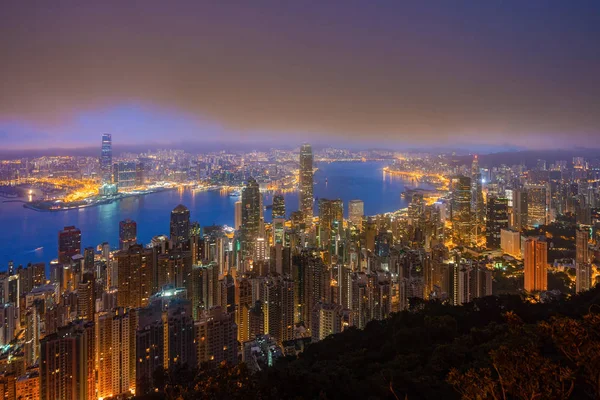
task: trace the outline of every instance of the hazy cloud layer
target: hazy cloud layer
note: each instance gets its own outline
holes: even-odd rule
[[[188,119],[185,130],[173,133],[178,140],[228,139],[289,141],[316,140],[343,143],[350,141],[409,145],[496,144],[537,148],[568,145],[595,146],[600,135],[600,1],[271,1],[142,1],[4,1],[0,6],[0,126],[7,146],[24,146],[15,126],[25,126],[30,135],[51,133],[67,140],[80,115],[130,104],[165,113],[165,118]],[[169,133],[145,125],[143,133],[130,126],[130,140],[167,141]],[[104,119],[95,133],[92,127],[81,128],[79,142],[95,143],[100,130],[109,130],[121,121]]]

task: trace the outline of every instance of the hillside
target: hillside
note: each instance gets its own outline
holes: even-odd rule
[[[355,398],[372,399],[532,399],[592,399],[600,396],[600,287],[569,299],[546,304],[525,303],[517,296],[491,297],[479,299],[467,305],[458,307],[429,302],[413,304],[413,311],[402,312],[384,321],[372,321],[363,331],[351,329],[312,345],[297,359],[282,359],[260,376],[249,376],[243,365],[234,367],[222,366],[217,371],[206,371],[196,374],[185,367],[167,374],[154,398],[172,398],[341,399]]]

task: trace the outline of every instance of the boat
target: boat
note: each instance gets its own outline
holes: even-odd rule
[[[235,189],[237,190],[234,190],[230,192],[229,191],[229,196],[232,197],[237,197],[241,196],[241,191],[239,189]]]

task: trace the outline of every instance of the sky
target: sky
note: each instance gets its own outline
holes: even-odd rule
[[[600,127],[600,1],[476,0],[281,1],[121,0],[86,1],[32,0],[0,2],[0,140],[4,149],[77,148],[99,145],[101,133],[112,133],[114,144],[172,145],[176,143],[250,145],[257,143],[294,144],[306,141],[340,146],[433,147],[546,149],[572,147],[599,147]]]

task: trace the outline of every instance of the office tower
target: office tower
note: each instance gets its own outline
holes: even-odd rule
[[[131,246],[137,244],[137,226],[136,222],[130,219],[126,219],[119,222],[119,250],[127,250]]]
[[[513,219],[512,228],[518,231],[520,231],[527,226],[528,210],[528,194],[526,190],[522,189],[513,190]]]
[[[59,328],[57,332],[47,336],[41,340],[40,374],[41,400],[89,400],[96,399],[95,388],[94,357],[94,330],[93,323],[79,324],[72,324]]]
[[[576,234],[576,255],[575,259],[576,275],[576,291],[577,293],[589,290],[592,286],[591,279],[592,281],[592,266],[590,262],[589,240],[590,238],[590,227],[581,225],[577,227]]]
[[[521,241],[520,232],[515,230],[505,229],[501,229],[500,246],[503,252],[510,255],[514,257],[521,257]]]
[[[11,303],[17,305],[19,304],[19,296],[21,292],[20,287],[20,282],[19,275],[5,275],[0,277],[0,303]]]
[[[195,329],[197,348],[197,357],[198,365],[212,367],[216,366],[225,361],[230,364],[236,364],[238,356],[237,335],[237,326],[235,322],[235,317],[233,313],[226,313],[221,307],[217,306],[210,309],[208,313],[199,320],[195,325]]]
[[[313,158],[312,149],[309,144],[302,144],[300,151],[299,185],[299,209],[303,214],[304,220],[307,226],[312,225],[313,211]]]
[[[469,245],[471,242],[471,228],[472,224],[471,215],[471,179],[464,176],[459,176],[451,178],[451,195],[452,229],[456,245]]]
[[[359,230],[362,226],[362,221],[364,214],[364,202],[361,200],[350,200],[348,204],[348,211],[349,219],[355,227],[356,226]]]
[[[479,167],[478,156],[475,155],[472,163],[471,174],[471,210],[475,225],[475,234],[477,237],[480,233],[482,223],[483,224],[485,213],[482,185],[482,178]]]
[[[531,228],[547,224],[547,190],[546,185],[540,184],[526,184],[525,188],[527,192],[527,225]]]
[[[487,202],[486,223],[486,228],[485,232],[486,240],[486,247],[489,249],[495,249],[500,247],[501,243],[501,229],[508,229],[509,222],[508,219],[508,198],[489,197]]]
[[[102,134],[102,143],[100,160],[101,180],[101,184],[111,184],[112,182],[112,140],[111,134]]]
[[[239,231],[241,227],[242,223],[242,201],[236,201],[235,204],[234,223],[234,227],[236,231]]]
[[[68,264],[73,256],[81,253],[81,231],[73,226],[66,226],[63,230],[59,232],[58,237],[58,257],[59,263],[64,264]]]
[[[97,388],[99,398],[114,397],[135,392],[135,318],[133,311],[127,312],[121,307],[113,311],[100,313],[96,316],[95,329],[96,346]]]
[[[287,277],[275,276],[270,276],[263,280],[261,289],[262,311],[265,317],[264,332],[270,334],[279,344],[283,341],[293,339],[294,329],[295,291],[295,283]]]
[[[322,248],[326,248],[332,241],[332,240],[341,230],[343,222],[343,203],[341,199],[331,200],[321,198],[323,199],[319,199],[319,234],[320,244]]]
[[[123,161],[118,163],[113,167],[115,168],[114,175],[114,183],[116,183],[119,190],[128,190],[132,189],[136,187],[137,177],[137,171],[136,162]]]
[[[182,246],[185,248],[189,245],[190,235],[190,212],[188,208],[181,204],[172,210],[170,220],[170,238],[176,248]]]
[[[138,244],[130,246],[128,250],[123,250],[114,254],[114,261],[117,265],[118,287],[118,293],[117,298],[119,307],[130,308],[142,307],[148,304],[152,286],[153,264],[152,249],[146,249],[141,245]]]
[[[249,178],[242,192],[242,222],[241,227],[242,255],[244,259],[253,259],[255,254],[255,247],[259,234],[261,222],[260,216],[261,210],[261,196],[258,183],[254,178]]]
[[[220,295],[219,304],[224,312],[231,313],[236,313],[235,289],[236,291],[234,277],[230,274],[226,274],[219,282],[220,286]]]
[[[253,287],[252,280],[246,276],[244,276],[236,280],[236,303],[238,307],[236,309],[237,314],[236,321],[238,328],[238,342],[243,343],[251,339],[249,325],[249,315],[250,311],[255,304],[255,300],[253,294]]]
[[[533,238],[531,237],[526,239],[524,250],[524,261],[525,265],[524,272],[525,277],[524,284],[525,290],[529,292],[542,291],[547,290],[547,252],[548,250],[547,243],[544,238]]]
[[[285,219],[286,214],[284,197],[281,195],[275,195],[273,198],[272,213],[272,217],[273,219],[280,218]]]

